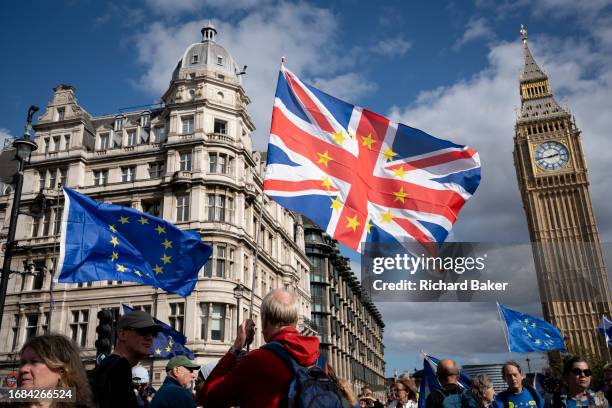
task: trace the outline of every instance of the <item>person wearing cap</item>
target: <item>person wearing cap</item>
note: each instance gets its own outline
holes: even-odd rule
[[[100,365],[94,370],[92,383],[94,394],[98,407],[104,408],[108,407],[113,408],[123,407],[127,408],[138,407],[137,399],[133,389],[131,368],[138,364],[140,360],[150,355],[153,338],[162,329],[149,314],[143,311],[135,310],[121,316],[117,321],[116,340],[115,348],[112,354],[104,359]]]
[[[166,366],[167,375],[164,382],[155,395],[150,405],[150,408],[195,408],[196,404],[192,394],[188,389],[190,385],[196,377],[200,366],[194,363],[183,355],[178,355],[169,360]]]

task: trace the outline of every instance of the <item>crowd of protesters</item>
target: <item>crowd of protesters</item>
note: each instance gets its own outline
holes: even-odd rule
[[[47,407],[156,408],[235,407],[245,408],[302,407],[305,397],[291,391],[297,387],[305,390],[307,382],[299,383],[296,379],[308,371],[308,382],[316,378],[318,388],[312,401],[319,401],[311,405],[338,408],[372,407],[377,408],[419,408],[419,379],[405,374],[395,380],[385,401],[377,399],[372,389],[365,386],[357,396],[348,380],[337,377],[331,365],[314,371],[319,354],[318,337],[301,335],[297,330],[298,310],[295,296],[278,288],[267,295],[261,304],[262,332],[266,345],[248,353],[244,350],[253,340],[255,329],[254,321],[247,320],[239,327],[235,341],[229,351],[214,365],[200,366],[183,355],[171,358],[166,365],[166,379],[157,391],[151,386],[148,371],[138,363],[150,355],[154,335],[162,329],[145,311],[133,311],[120,317],[117,322],[116,344],[113,353],[88,373],[81,362],[78,347],[63,335],[49,334],[29,339],[20,351],[20,365],[16,376],[6,377],[5,387],[16,386],[20,389],[70,388],[74,393],[71,401],[41,399],[24,402],[1,402],[0,406]],[[545,399],[532,385],[527,385],[520,365],[513,361],[506,362],[501,371],[508,388],[496,395],[491,380],[485,375],[474,375],[469,386],[460,384],[460,371],[455,361],[448,359],[439,360],[436,373],[440,388],[428,390],[428,395],[421,396],[421,404],[428,408],[608,408],[608,401],[612,395],[612,363],[604,368],[604,388],[596,392],[591,389],[592,372],[586,360],[576,355],[564,361],[560,386]]]

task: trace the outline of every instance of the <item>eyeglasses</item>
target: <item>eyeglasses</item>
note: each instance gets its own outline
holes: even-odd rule
[[[584,374],[584,376],[589,377],[592,375],[592,371],[589,369],[582,370],[578,368],[574,368],[570,371],[573,375],[577,376],[581,376],[579,375]]]

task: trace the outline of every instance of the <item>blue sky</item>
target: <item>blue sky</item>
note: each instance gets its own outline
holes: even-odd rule
[[[20,135],[29,104],[46,105],[56,84],[74,84],[80,104],[93,115],[116,112],[121,108],[157,102],[168,84],[171,71],[187,46],[200,40],[200,28],[210,18],[219,31],[218,42],[227,47],[239,65],[249,65],[243,84],[252,100],[249,110],[258,128],[253,135],[257,149],[265,147],[279,58],[285,55],[288,68],[325,91],[441,137],[472,146],[480,152],[483,165],[483,183],[460,216],[451,239],[470,241],[524,242],[529,240],[512,164],[512,144],[515,108],[519,106],[518,75],[523,60],[518,31],[521,23],[526,25],[534,57],[549,75],[558,101],[570,108],[583,132],[583,144],[589,166],[592,196],[602,238],[609,242],[612,237],[612,213],[606,204],[612,200],[608,171],[612,148],[612,28],[612,5],[606,0],[576,2],[571,0],[418,2],[392,1],[277,2],[270,0],[201,1],[193,0],[150,0],[115,2],[73,0],[64,2],[10,1],[0,4],[0,32],[2,40],[0,137]],[[507,359],[494,305],[469,305],[379,304],[387,325],[385,333],[387,372],[414,368],[421,348],[435,355],[454,355],[463,363]],[[346,251],[357,266],[359,258]]]

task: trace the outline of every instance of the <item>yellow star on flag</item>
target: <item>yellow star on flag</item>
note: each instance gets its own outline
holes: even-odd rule
[[[395,153],[390,147],[386,149],[383,152],[384,157],[389,161],[393,160],[393,157],[397,155],[397,153]]]
[[[340,201],[337,197],[332,200],[332,203],[330,207],[331,208],[338,211],[341,209],[342,205],[341,201]]]
[[[157,355],[161,355],[161,349],[157,348],[155,351],[155,352]]]
[[[166,238],[162,244],[166,250],[167,249],[172,248],[172,241],[171,241],[167,239]]]
[[[384,222],[391,223],[391,222],[393,218],[391,214],[391,212],[389,208],[388,211],[382,214],[381,215],[381,221]]]
[[[536,323],[535,322],[531,324],[532,328],[536,328]]]
[[[539,345],[541,342],[541,340],[539,339],[535,339],[535,344]]]
[[[111,257],[111,261],[115,261],[119,257],[118,253],[113,251]]]
[[[527,327],[525,326],[523,326],[522,329],[524,331],[528,331]]]
[[[322,181],[322,186],[326,188],[328,190],[329,190],[331,186],[332,188],[332,184],[330,180],[327,176],[323,176]]]
[[[404,170],[403,166],[398,167],[400,168],[393,169],[393,171],[394,175],[402,179],[404,179],[403,178],[407,172]]]
[[[339,144],[340,145],[342,145],[343,141],[347,138],[343,135],[342,130],[340,130],[333,134],[333,141]]]
[[[119,221],[122,225],[123,224],[129,223],[129,218],[127,217],[120,217]]]
[[[119,264],[117,264],[117,270],[120,272],[124,272],[128,269],[124,266]]]
[[[393,193],[395,197],[394,202],[399,201],[402,203],[404,203],[405,198],[409,195],[403,191],[403,185],[400,189],[400,191],[394,192]]]
[[[159,225],[154,229],[158,232],[157,233],[161,235],[161,234],[166,232],[165,229],[165,227],[161,225]]]
[[[171,351],[171,347],[169,346],[168,346],[165,348],[166,352],[170,352]]]
[[[115,248],[119,243],[118,242],[118,240],[116,236],[112,236],[111,240],[110,241],[111,245],[112,243]]]
[[[109,228],[113,233],[117,233],[116,227],[114,225],[110,224],[109,223]]]
[[[164,264],[170,263],[171,261],[171,256],[169,256],[165,254],[160,258],[162,260]]]
[[[362,145],[366,147],[371,150],[372,148],[372,144],[376,142],[375,141],[372,137],[370,132],[368,135],[369,136],[363,137],[362,135]]]
[[[137,276],[142,277],[142,275],[139,271],[135,270],[134,271],[134,272]]]
[[[371,230],[372,225],[369,220],[366,222],[365,229],[367,234],[369,234]]]
[[[156,265],[153,269],[156,274],[164,273],[163,272],[163,268],[158,265]]]
[[[348,220],[346,227],[349,228],[350,228],[355,232],[357,227],[362,224],[359,221],[358,223],[357,215],[354,215],[352,218],[347,216],[347,222]]]
[[[146,218],[141,216],[139,220],[139,221],[142,225],[150,223],[148,222],[150,221]]]
[[[322,164],[327,167],[330,160],[333,160],[331,156],[329,156],[329,154],[327,150],[326,149],[325,153],[317,153],[317,154],[319,157],[318,163]]]

